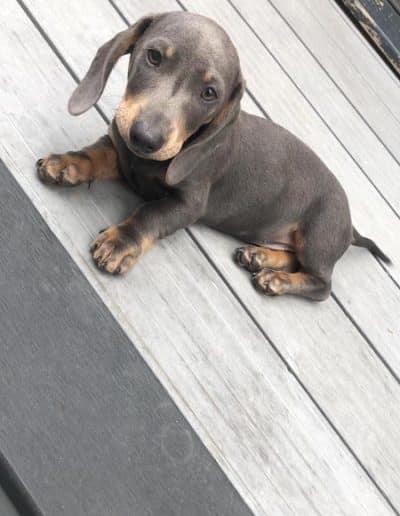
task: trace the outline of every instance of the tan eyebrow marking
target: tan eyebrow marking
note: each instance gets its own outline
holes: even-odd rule
[[[203,76],[203,80],[204,82],[208,82],[212,81],[213,77],[212,73],[210,71],[206,71]]]
[[[167,48],[165,53],[167,57],[168,58],[172,58],[175,52],[175,48],[171,46],[170,46],[168,47]]]

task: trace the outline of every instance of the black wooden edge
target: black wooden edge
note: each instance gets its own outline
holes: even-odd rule
[[[392,70],[399,79],[400,77],[400,0],[334,0],[351,20],[385,62]]]
[[[392,6],[397,12],[400,16],[400,0],[389,0],[389,2]]]

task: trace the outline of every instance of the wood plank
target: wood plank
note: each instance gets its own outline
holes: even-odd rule
[[[309,102],[318,113],[355,161],[359,164],[362,170],[400,215],[400,165],[392,156],[370,128],[359,115],[345,96],[301,42],[272,5],[264,0],[256,0],[251,3],[232,0],[233,4],[244,19],[249,23],[268,50],[280,64]],[[397,128],[400,133],[400,125]]]
[[[342,378],[347,378],[356,371],[362,377],[350,385],[346,384],[344,400],[345,408],[340,408],[350,414],[360,410],[359,404],[369,407],[376,394],[376,389],[384,392],[383,378],[381,374],[381,364],[373,358],[373,354],[367,349],[368,364],[364,370],[359,364],[365,356],[365,343],[355,331],[343,320],[343,316],[333,302],[325,304],[317,315],[315,308],[295,300],[284,300],[284,306],[288,308],[282,314],[282,305],[273,302],[267,311],[255,293],[248,288],[247,277],[236,270],[230,259],[233,242],[211,232],[195,230],[196,237],[202,238],[202,245],[256,317],[258,321],[282,351],[290,364],[298,371],[297,357],[298,343],[303,342],[310,346],[307,358],[302,354],[307,352],[301,349],[301,368],[309,366],[302,379],[311,388],[312,393],[320,399],[324,409],[354,441],[359,443],[359,425],[349,432],[342,413],[338,414],[336,407],[332,407],[332,397],[337,388],[337,381]],[[69,37],[65,39],[61,25],[56,31],[57,21],[47,11],[44,4],[36,3],[38,17],[63,51],[80,75],[85,70],[84,57],[71,43],[72,39],[73,20],[77,13],[72,14],[69,25],[67,12],[62,14],[63,26],[67,23]],[[372,279],[373,293],[376,288],[375,275],[379,274],[383,281],[393,293],[393,312],[388,308],[388,316],[392,322],[390,328],[398,324],[394,309],[399,306],[398,291],[372,259],[365,253],[362,258],[366,265],[370,264],[373,271]],[[365,298],[360,297],[364,303],[358,302],[360,312],[376,335],[378,331],[388,346],[390,357],[396,360],[396,348],[392,345],[397,337],[376,325],[376,330],[370,323],[370,315],[365,312]],[[376,414],[366,423],[365,432],[388,432],[386,415],[384,412],[375,419]],[[366,461],[374,468],[379,464],[373,456],[376,450],[371,447],[368,451],[362,450]],[[352,352],[345,348],[338,349],[331,347],[350,340],[358,343]],[[337,367],[331,385],[325,385],[326,375],[330,375],[333,361]],[[397,460],[391,450],[381,451],[379,455],[384,455],[387,461]],[[371,391],[366,393],[359,386],[372,381]],[[380,472],[388,482],[392,482],[385,465]],[[305,321],[314,321],[318,316],[318,329],[314,323],[310,332]],[[105,5],[107,21],[110,27],[112,16]],[[139,10],[135,12],[131,19],[135,19],[143,13]],[[351,401],[346,404],[349,388],[352,393]],[[130,9],[135,9],[135,2],[129,2]],[[323,347],[325,354],[323,358],[318,357]],[[372,305],[376,303],[375,293],[371,300]],[[101,4],[97,3],[92,8],[98,10]],[[105,40],[99,39],[97,46]],[[83,51],[90,51],[87,45]],[[376,310],[380,308],[377,303]],[[339,361],[337,353],[341,356]]]
[[[3,223],[2,238],[9,243],[0,250],[2,265],[7,274],[1,277],[1,289],[4,296],[0,308],[2,327],[0,350],[1,432],[0,444],[20,472],[28,481],[43,514],[99,515],[114,514],[132,514],[158,516],[185,514],[196,516],[251,516],[251,512],[222,472],[132,344],[61,244],[56,238],[7,169],[0,161],[0,216]],[[26,506],[21,516],[40,516]]]
[[[361,115],[399,161],[400,152],[398,139],[400,118],[400,90],[398,81],[393,74],[354,27],[334,1],[305,0],[301,2],[269,0],[272,5],[278,10],[298,36]]]
[[[2,516],[20,516],[17,512],[15,508],[11,503],[11,502],[5,494],[1,488],[0,490],[0,512]]]
[[[398,13],[388,0],[339,0],[339,4],[374,47],[399,77],[400,75],[400,18]]]
[[[94,110],[78,120],[68,117],[60,100],[66,98],[74,85],[59,62],[16,5],[8,2],[0,33],[1,43],[12,48],[12,54],[2,56],[1,75],[6,88],[1,90],[0,147],[2,156],[45,219],[75,260],[172,396],[197,432],[256,514],[302,515],[321,514],[388,514],[392,512],[339,438],[301,388],[292,371],[285,366],[265,339],[244,314],[240,305],[229,295],[219,275],[213,271],[184,231],[158,244],[124,281],[99,275],[88,256],[87,245],[99,227],[116,220],[133,200],[132,195],[119,185],[93,185],[91,190],[82,189],[63,191],[46,188],[37,181],[32,172],[34,159],[48,150],[71,148],[88,141],[104,129],[103,123]],[[363,343],[353,328],[334,305],[331,344],[350,338],[356,347]],[[113,23],[113,16],[104,3],[98,2],[95,11],[98,30]],[[322,324],[332,305],[326,304],[310,312],[308,320]],[[386,403],[389,391],[396,397],[396,387],[390,378],[384,384],[388,390],[381,400]],[[72,37],[77,17],[72,23],[67,15],[63,30]],[[382,441],[390,446],[392,432],[389,421]],[[299,338],[306,346],[310,338],[299,323]],[[376,358],[367,351],[366,363],[373,368]],[[27,468],[24,472],[31,484],[36,481]],[[85,3],[87,19],[91,19],[89,3]],[[325,329],[315,335],[316,341],[325,335]],[[71,15],[78,3],[70,2]],[[68,434],[68,424],[61,431]],[[77,476],[71,473],[70,482]]]

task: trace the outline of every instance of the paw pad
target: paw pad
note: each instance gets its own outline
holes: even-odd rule
[[[136,243],[121,232],[118,226],[113,226],[100,232],[90,249],[94,260],[98,268],[114,275],[123,274],[127,272],[136,262],[142,251],[140,245]]]
[[[68,155],[51,154],[46,158],[37,160],[36,165],[36,169],[40,180],[47,184],[55,184],[67,186],[74,186],[83,182],[80,170],[75,163],[68,162]]]

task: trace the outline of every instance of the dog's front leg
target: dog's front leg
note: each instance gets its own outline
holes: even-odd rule
[[[83,183],[89,183],[96,179],[104,180],[107,179],[116,179],[120,176],[118,164],[118,159],[116,150],[110,137],[106,134],[93,144],[86,147],[78,151],[70,151],[63,154],[50,154],[46,158],[38,160],[36,164],[38,174],[40,179],[44,182],[50,184],[55,184],[67,186],[74,186]]]
[[[120,224],[112,226],[102,231],[95,240],[91,248],[93,258],[99,268],[113,274],[124,274],[132,267],[143,253],[152,246],[155,241],[165,237],[197,221],[203,214],[206,204],[207,192],[204,191],[202,195],[197,192],[195,196],[171,197],[143,204],[136,212]]]

